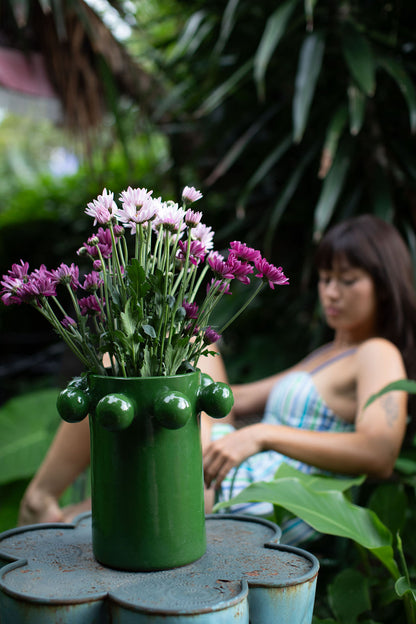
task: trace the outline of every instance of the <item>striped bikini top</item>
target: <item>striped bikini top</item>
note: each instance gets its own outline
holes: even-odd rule
[[[346,422],[334,413],[326,404],[318,392],[313,380],[313,375],[335,361],[354,352],[355,348],[343,352],[319,366],[310,372],[302,371],[296,371],[289,373],[276,382],[268,398],[263,419],[265,423],[286,425],[307,430],[341,432],[354,430],[354,424]]]

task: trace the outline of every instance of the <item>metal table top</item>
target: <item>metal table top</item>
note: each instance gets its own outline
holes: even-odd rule
[[[229,622],[247,624],[311,624],[316,581],[319,565],[315,557],[303,550],[279,544],[280,529],[272,523],[252,516],[234,515],[207,515],[207,551],[198,561],[176,569],[152,572],[125,572],[102,566],[93,558],[91,534],[91,513],[78,516],[74,524],[52,524],[34,525],[11,530],[0,535],[0,562],[4,565],[0,570],[0,624],[127,624],[195,624],[225,624]]]

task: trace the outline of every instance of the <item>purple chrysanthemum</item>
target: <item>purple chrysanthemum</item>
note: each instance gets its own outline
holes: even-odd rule
[[[189,255],[189,259],[192,264],[197,265],[205,259],[206,251],[204,245],[199,241],[191,241]],[[177,258],[181,260],[185,260],[187,252],[188,246],[188,241],[179,241],[179,249],[177,253]]]
[[[47,269],[45,265],[41,265],[39,269],[34,270],[29,276],[29,280],[22,287],[28,299],[36,299],[39,297],[47,297],[56,295],[56,281],[52,272]]]
[[[211,289],[215,289],[215,294],[219,295],[220,294],[232,294],[230,288],[230,286],[228,282],[224,282],[220,280],[216,280],[215,278],[212,278],[211,282],[207,285],[207,294]]]
[[[96,295],[91,295],[87,297],[82,298],[78,301],[81,313],[83,316],[99,314],[101,310],[100,302]]]
[[[204,330],[204,342],[207,344],[212,344],[217,342],[221,337],[216,331],[209,326]]]
[[[261,255],[260,251],[254,249],[239,241],[234,241],[230,243],[230,256],[233,256],[242,261],[254,262],[260,259]]]
[[[242,262],[234,256],[230,255],[227,260],[227,264],[230,270],[233,274],[236,279],[247,285],[250,284],[249,274],[253,273],[253,267],[246,262]]]
[[[274,290],[274,285],[286,285],[290,282],[283,272],[282,267],[276,267],[272,264],[268,263],[265,259],[261,259],[255,262],[255,266],[258,272],[255,277],[261,278],[269,283],[270,288]]]
[[[234,275],[230,266],[219,253],[214,251],[210,253],[207,260],[212,270],[217,278],[224,279],[233,279]]]
[[[73,262],[70,267],[64,263],[62,263],[56,270],[52,271],[53,278],[56,280],[56,283],[65,284],[69,284],[72,290],[76,291],[79,285],[79,268]]]
[[[193,302],[194,303],[189,303],[184,300],[182,304],[182,306],[185,310],[187,319],[197,319],[198,317],[198,311],[199,309],[197,304]]]
[[[104,284],[104,282],[99,273],[95,271],[90,272],[92,273],[86,275],[84,281],[83,285],[83,289],[87,291],[94,291],[98,290],[100,286]]]
[[[65,316],[62,320],[61,323],[65,329],[69,329],[71,327],[76,327],[77,324],[75,320],[69,316]]]

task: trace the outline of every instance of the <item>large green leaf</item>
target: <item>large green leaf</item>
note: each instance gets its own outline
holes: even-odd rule
[[[375,91],[375,63],[371,45],[367,38],[362,34],[351,24],[346,24],[342,31],[342,40],[344,57],[353,77],[361,89],[369,96],[373,96]]]
[[[0,440],[0,484],[32,476],[42,461],[51,442],[60,420],[56,408],[56,400],[59,390],[51,389],[32,392],[12,399],[2,406],[0,410],[0,429],[1,433]]]
[[[216,505],[214,511],[237,504],[253,502],[267,502],[284,508],[310,525],[319,532],[351,539],[372,552],[386,567],[395,579],[399,577],[399,572],[394,558],[392,544],[392,535],[373,512],[367,509],[353,504],[346,498],[342,492],[334,490],[318,491],[316,487],[312,487],[303,479],[304,475],[300,474],[296,477],[286,477],[267,482],[258,482],[251,485],[230,500]]]
[[[338,574],[328,588],[328,593],[329,603],[333,612],[336,616],[338,621],[347,624],[356,624],[358,616],[371,609],[369,586],[369,579],[357,570],[349,569],[345,569]]]
[[[299,0],[287,0],[283,4],[276,9],[268,19],[261,39],[254,58],[254,76],[260,99],[264,99],[265,93],[265,83],[264,78],[268,64],[273,53],[285,32],[287,24]]]
[[[304,41],[301,48],[295,83],[295,91],[293,101],[293,108],[292,112],[293,116],[294,140],[299,143],[304,133],[306,126],[312,101],[315,91],[317,82],[321,69],[324,54],[325,42],[322,33],[316,32],[307,36]]]
[[[392,57],[380,56],[377,59],[379,65],[386,71],[387,71],[396,82],[402,93],[407,103],[409,109],[410,125],[412,133],[416,132],[416,90],[414,82],[401,63]]]

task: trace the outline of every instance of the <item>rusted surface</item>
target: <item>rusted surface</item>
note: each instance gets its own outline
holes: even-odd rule
[[[229,609],[238,622],[237,613],[242,610],[248,594],[249,605],[251,593],[255,597],[258,612],[263,588],[264,602],[273,610],[275,601],[293,602],[291,595],[303,595],[307,612],[313,602],[318,563],[315,557],[300,549],[279,545],[280,530],[272,523],[246,516],[208,516],[206,524],[208,544],[206,554],[194,563],[172,570],[152,572],[123,572],[101,566],[93,557],[91,542],[91,515],[85,514],[80,516],[76,525],[39,525],[6,532],[0,536],[0,558],[11,562],[0,569],[0,594],[20,603],[54,606],[100,604],[102,609],[111,609],[111,604],[131,612],[166,615],[179,614],[187,615],[219,612]],[[308,624],[308,620],[294,618],[290,624]],[[250,622],[263,622],[255,617],[250,610]]]

